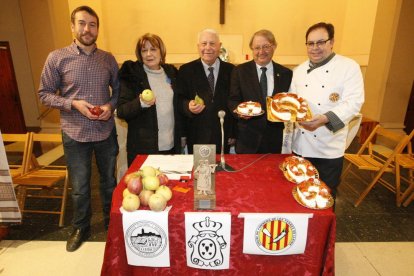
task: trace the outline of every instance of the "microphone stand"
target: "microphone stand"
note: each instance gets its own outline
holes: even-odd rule
[[[221,110],[218,113],[218,117],[220,118],[221,132],[221,148],[220,161],[219,166],[216,167],[216,171],[233,171],[235,170],[231,167],[227,165],[226,166],[224,155],[224,126],[223,128],[224,123],[225,111]]]
[[[221,131],[221,149],[220,164],[223,170],[225,170],[225,166],[224,151],[224,130],[223,126],[224,122],[224,116],[222,117],[220,117]],[[220,110],[219,114],[220,116],[220,112],[221,112]]]

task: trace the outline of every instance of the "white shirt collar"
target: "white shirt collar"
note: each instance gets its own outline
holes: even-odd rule
[[[202,59],[201,61],[203,65],[204,70],[208,76],[209,72],[208,68],[210,67],[214,67],[214,71],[213,71],[216,76],[217,73],[219,68],[220,62],[218,58],[217,58],[215,62],[211,65],[206,64]]]

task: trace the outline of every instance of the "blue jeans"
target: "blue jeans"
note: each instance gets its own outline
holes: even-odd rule
[[[70,179],[72,184],[72,196],[74,213],[72,223],[73,227],[83,229],[89,227],[92,214],[91,205],[91,184],[90,184],[92,165],[92,154],[95,153],[95,157],[100,176],[100,195],[102,202],[105,225],[109,222],[109,218],[112,196],[113,191],[117,184],[115,174],[116,162],[118,151],[116,129],[114,128],[111,134],[106,140],[95,142],[79,142],[72,139],[62,131],[64,151]]]

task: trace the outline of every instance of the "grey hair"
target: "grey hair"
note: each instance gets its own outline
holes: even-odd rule
[[[205,33],[209,33],[215,35],[217,38],[219,42],[220,40],[220,38],[218,32],[216,30],[209,28],[207,28],[198,33],[197,42],[200,42],[201,35]]]

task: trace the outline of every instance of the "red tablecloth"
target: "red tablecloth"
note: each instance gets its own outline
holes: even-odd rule
[[[222,275],[270,275],[334,275],[334,252],[336,225],[335,215],[331,209],[323,210],[312,210],[301,206],[293,199],[292,190],[294,184],[287,181],[278,166],[287,155],[268,155],[240,173],[216,172],[216,188],[217,212],[232,212],[230,269],[217,271],[189,268],[186,263],[184,217],[184,211],[193,211],[193,190],[185,194],[174,191],[172,200],[167,204],[173,206],[169,214],[169,235],[171,267],[167,268],[156,268],[129,266],[127,262],[122,224],[122,215],[119,210],[122,200],[122,192],[126,184],[121,180],[114,192],[112,202],[111,217],[102,268],[101,275],[151,275],[155,274],[170,275],[209,275],[213,274]],[[305,253],[298,255],[276,256],[249,255],[242,252],[244,219],[238,219],[239,212],[284,213],[314,213],[313,218],[309,219],[308,238]],[[242,168],[263,155],[235,155],[226,155],[226,163],[236,169]],[[136,171],[145,160],[147,156],[138,156],[127,172]],[[169,186],[173,187],[180,183],[170,180]],[[192,188],[192,180],[189,184]]]

